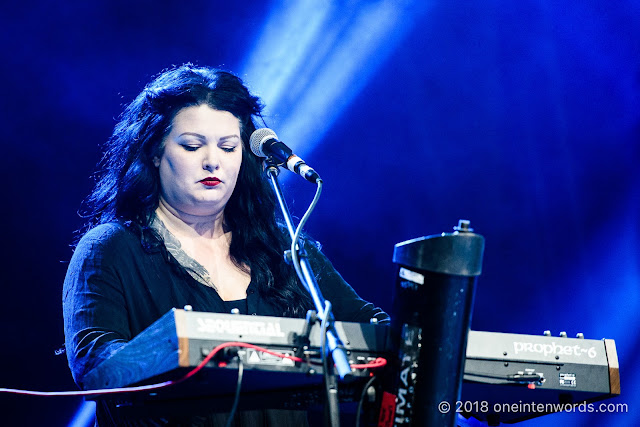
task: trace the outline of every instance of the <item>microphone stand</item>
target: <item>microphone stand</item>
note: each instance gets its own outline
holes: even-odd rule
[[[349,363],[341,341],[335,329],[333,315],[326,307],[326,301],[323,297],[309,263],[301,241],[296,247],[298,253],[302,275],[300,279],[312,298],[317,312],[317,317],[322,321],[327,321],[326,344],[336,368],[338,374],[342,380],[346,375],[351,373],[351,368]],[[290,235],[293,240],[295,233],[295,228],[278,180],[279,170],[278,165],[269,157],[265,162],[266,173],[274,190],[276,196]]]

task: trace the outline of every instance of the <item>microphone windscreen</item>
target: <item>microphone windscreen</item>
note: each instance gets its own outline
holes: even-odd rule
[[[264,144],[267,140],[273,139],[278,140],[276,133],[272,130],[268,128],[261,128],[254,131],[250,137],[250,144],[251,150],[256,156],[263,157],[269,157],[263,152],[262,148]]]

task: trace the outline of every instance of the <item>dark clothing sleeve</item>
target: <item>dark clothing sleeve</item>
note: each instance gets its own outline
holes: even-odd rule
[[[110,261],[120,255],[125,256],[113,242],[111,238],[118,231],[112,226],[105,226],[90,231],[79,243],[70,262],[63,288],[63,308],[67,355],[74,379],[83,388],[82,379],[85,374],[113,354],[133,337],[128,319],[128,307],[123,286],[123,279],[118,269],[118,264]]]
[[[313,271],[324,298],[332,303],[332,311],[337,320],[353,322],[369,323],[373,317],[380,323],[389,323],[389,316],[384,311],[359,297],[352,287],[348,284],[336,270],[326,256],[314,245],[306,244],[305,248],[308,252],[311,267]]]
[[[72,257],[63,286],[63,309],[67,355],[72,373],[77,384],[84,388],[83,378],[90,371],[171,309],[190,305],[197,311],[223,312],[224,308],[222,301],[214,290],[199,284],[164,250],[159,247],[154,249],[143,249],[140,235],[119,223],[111,223],[101,225],[89,231],[80,241]]]

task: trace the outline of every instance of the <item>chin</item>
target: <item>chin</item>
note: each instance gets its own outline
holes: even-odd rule
[[[195,205],[191,206],[184,211],[190,214],[197,216],[209,216],[216,215],[224,210],[226,204],[221,203],[218,201],[201,201]]]

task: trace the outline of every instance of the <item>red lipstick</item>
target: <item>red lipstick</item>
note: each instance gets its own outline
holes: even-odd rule
[[[200,182],[206,186],[211,187],[217,186],[217,185],[221,183],[221,180],[216,177],[208,177],[198,181]]]

